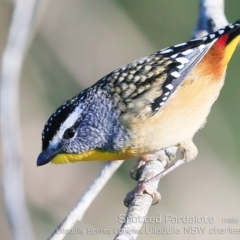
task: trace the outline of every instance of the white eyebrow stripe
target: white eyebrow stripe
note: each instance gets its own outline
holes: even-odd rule
[[[65,131],[67,129],[73,126],[76,122],[83,111],[80,104],[80,106],[76,107],[75,109],[67,118],[61,125],[59,129],[56,133],[52,139],[49,144],[49,148],[51,148],[57,145],[62,138]]]
[[[81,107],[81,105],[75,108],[75,109],[67,118],[62,124],[60,127],[59,132],[59,133],[63,133],[60,135],[62,136],[64,131],[74,125],[78,119],[81,114],[83,110]]]

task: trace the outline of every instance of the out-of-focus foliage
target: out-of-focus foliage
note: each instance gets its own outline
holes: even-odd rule
[[[89,86],[109,72],[133,60],[149,54],[164,47],[185,41],[189,39],[196,23],[198,11],[198,0],[177,1],[173,0],[98,0],[50,0],[37,34],[26,59],[22,75],[20,94],[21,131],[23,136],[25,181],[29,206],[37,239],[46,239],[75,203],[79,197],[100,170],[102,163],[94,162],[63,165],[57,166],[51,164],[38,168],[36,166],[36,158],[41,148],[41,131],[49,115],[66,100],[76,94],[82,89]],[[147,235],[147,227],[167,228],[178,227],[183,231],[185,225],[181,223],[164,223],[165,214],[180,216],[190,215],[211,216],[215,218],[214,224],[205,224],[208,233],[209,228],[224,228],[231,227],[240,228],[240,211],[239,207],[240,195],[240,150],[239,146],[240,140],[240,94],[240,49],[238,49],[229,65],[226,83],[217,102],[214,106],[204,129],[199,132],[195,138],[199,151],[197,160],[178,169],[161,181],[159,189],[162,195],[161,203],[151,208],[148,216],[155,216],[162,215],[162,224],[145,224],[143,230],[138,239],[160,239],[157,234]],[[78,234],[69,235],[66,239],[113,239],[113,230],[121,226],[117,215],[125,213],[126,209],[123,205],[123,200],[127,192],[133,188],[135,182],[130,179],[129,171],[136,161],[132,160],[125,163],[100,194],[86,214],[83,221],[76,226],[75,230],[85,229],[84,237]],[[2,53],[6,38],[12,9],[8,2],[0,0],[0,49]],[[239,235],[230,234],[222,235],[213,234],[195,235],[182,234],[177,236],[173,234],[165,234],[164,239],[226,239],[238,239]],[[230,22],[236,21],[239,17],[240,2],[235,0],[226,0],[226,14]],[[11,237],[4,213],[3,200],[0,196],[0,225],[1,239],[8,239]],[[98,234],[94,236],[86,233],[87,228],[100,229],[110,229],[111,234]],[[231,217],[239,219],[237,225],[222,224],[222,219]]]

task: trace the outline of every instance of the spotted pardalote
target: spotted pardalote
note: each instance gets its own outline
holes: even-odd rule
[[[197,149],[192,141],[193,136],[204,124],[214,102],[217,98],[224,83],[227,65],[239,41],[240,27],[240,20],[209,35],[160,50],[153,54],[130,63],[108,74],[93,85],[66,102],[54,112],[47,122],[42,133],[42,151],[37,160],[38,166],[51,162],[56,163],[64,163],[80,161],[126,159],[152,153],[171,146],[178,146],[182,149],[184,160],[188,161],[194,159],[197,154]]]

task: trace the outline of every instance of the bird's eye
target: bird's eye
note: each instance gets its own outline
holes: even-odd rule
[[[65,139],[70,139],[74,137],[75,133],[75,129],[74,128],[70,128],[68,129],[64,132],[63,137]]]

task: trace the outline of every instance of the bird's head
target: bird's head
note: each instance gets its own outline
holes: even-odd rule
[[[127,147],[129,144],[129,135],[120,123],[119,118],[120,113],[114,104],[114,102],[109,98],[108,94],[96,88],[92,87],[83,91],[79,94],[66,102],[54,112],[47,122],[42,133],[42,151],[39,155],[37,161],[37,167],[46,164],[50,161],[54,163],[62,163],[93,160],[114,160],[127,158]]]

